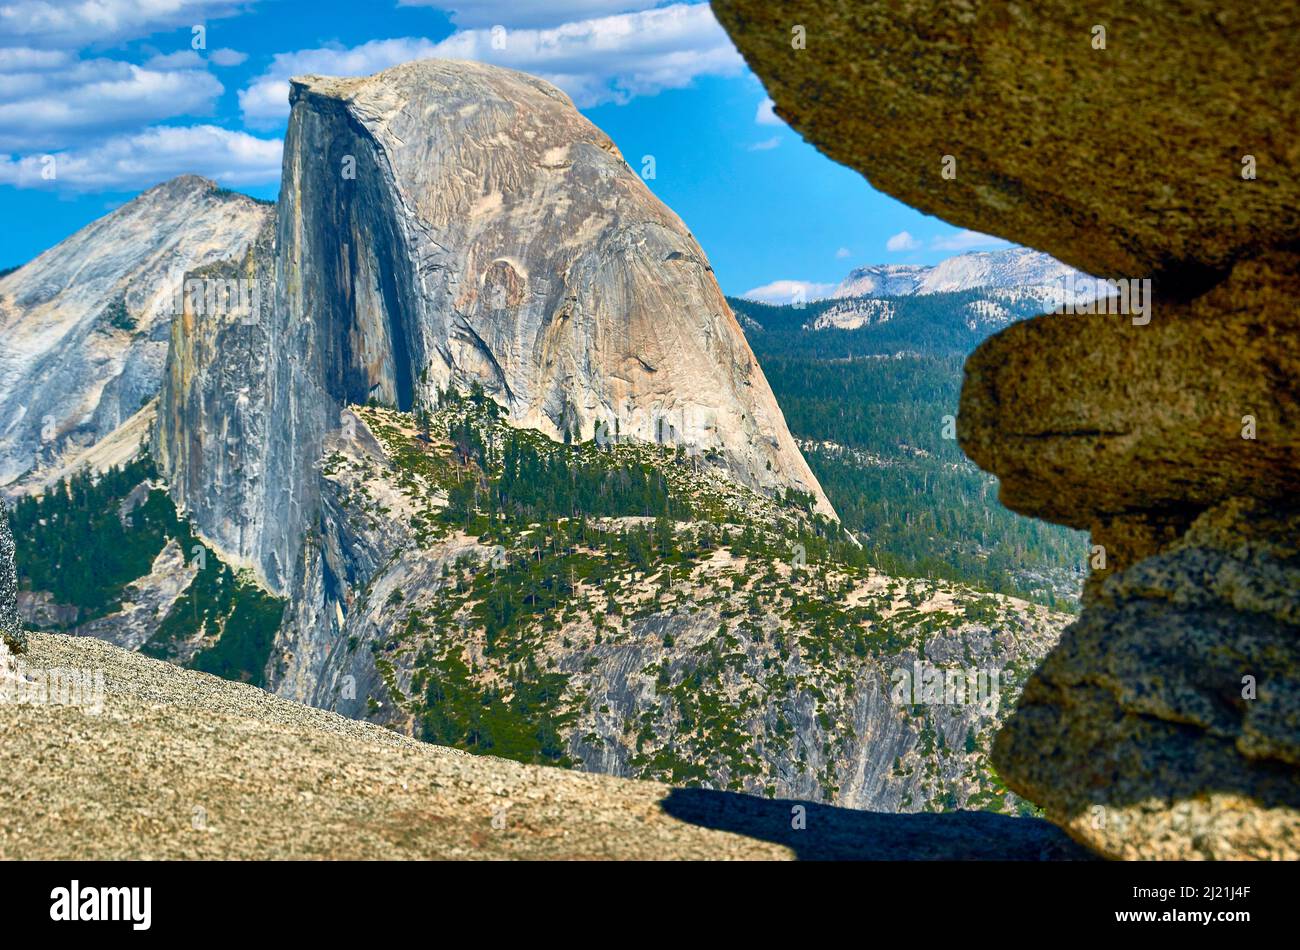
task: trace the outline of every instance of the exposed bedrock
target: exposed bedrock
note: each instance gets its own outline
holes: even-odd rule
[[[1150,314],[1051,314],[1014,325],[986,342],[968,361],[958,424],[960,443],[975,461],[1001,478],[1003,501],[1022,513],[1092,530],[1095,561],[1082,616],[1034,675],[995,747],[994,762],[1010,787],[1040,803],[1071,835],[1109,856],[1163,858],[1300,856],[1300,584],[1295,499],[1300,488],[1300,319],[1295,304],[1300,288],[1300,96],[1293,69],[1300,56],[1300,15],[1285,6],[1243,16],[1212,2],[1132,3],[1080,14],[1075,4],[762,2],[715,0],[715,11],[789,123],[830,156],[860,170],[878,188],[953,223],[1037,247],[1087,272],[1115,280],[1151,280]]]
[[[1300,490],[1300,380],[1295,373],[1300,364],[1300,268],[1293,254],[1273,254],[1236,265],[1228,279],[1188,303],[1156,303],[1150,325],[1136,326],[1128,315],[1050,314],[1013,325],[984,343],[967,361],[958,430],[964,450],[981,466],[1000,475],[1002,501],[1015,510],[1106,535],[1112,522],[1180,522],[1183,529],[1197,513],[1225,498],[1238,495],[1283,496]],[[1134,537],[1116,544],[1138,555],[1172,539],[1156,536],[1146,545]]]
[[[243,254],[272,211],[249,197],[220,190],[213,182],[188,174],[153,187],[0,279],[0,491],[8,496],[40,491],[61,478],[69,462],[116,431],[159,391],[177,285],[184,271]]]
[[[1300,507],[1283,510],[1254,499],[1233,499],[1205,513],[1170,547],[1107,579],[1027,685],[1016,711],[995,741],[994,762],[1017,791],[1038,802],[1075,837],[1114,858],[1300,858],[1300,548]]]

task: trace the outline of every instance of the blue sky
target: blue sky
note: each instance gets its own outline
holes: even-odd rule
[[[623,0],[0,0],[0,219],[0,267],[18,265],[155,183],[188,171],[260,197],[276,197],[289,76],[301,73],[367,74],[407,60],[436,56],[478,59],[528,71],[558,84],[617,144],[635,169],[653,154],[657,176],[647,184],[686,221],[710,257],[724,291],[736,294],[784,280],[833,285],[852,267],[869,263],[933,263],[958,252],[1007,246],[1002,242],[952,227],[874,191],[860,175],[826,159],[772,113],[764,91],[704,4]],[[787,299],[791,287],[779,282],[759,296]]]

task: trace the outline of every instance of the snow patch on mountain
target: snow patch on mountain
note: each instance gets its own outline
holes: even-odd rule
[[[1051,308],[1068,299],[1078,302],[1080,293],[1088,288],[1086,282],[1071,295],[1066,283],[1071,276],[1082,282],[1087,276],[1040,251],[1016,247],[1003,250],[965,253],[947,259],[935,265],[879,264],[855,268],[838,285],[818,284],[804,281],[784,280],[755,288],[741,295],[747,299],[774,304],[792,303],[792,293],[803,293],[803,300],[894,297],[954,292],[985,288],[1016,295],[1008,300],[1016,302],[1030,298]],[[1001,294],[989,294],[996,299]]]

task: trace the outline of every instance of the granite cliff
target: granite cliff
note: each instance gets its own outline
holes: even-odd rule
[[[779,409],[699,246],[676,216],[657,200],[608,139],[550,85],[527,75],[473,63],[430,60],[403,65],[364,79],[301,78],[293,82],[280,205],[274,229],[237,268],[265,290],[256,322],[189,314],[176,324],[159,425],[160,461],[180,504],[233,560],[253,566],[273,591],[289,589],[303,536],[320,512],[312,465],[343,404],[376,402],[406,410],[430,404],[441,389],[478,385],[508,410],[512,421],[556,437],[592,438],[598,428],[647,441],[671,441],[710,455],[745,485],[810,493],[822,513],[833,512],[790,435]]]
[[[156,186],[0,279],[0,483],[10,494],[39,489],[57,479],[63,461],[86,450],[113,433],[158,393],[181,274],[192,268],[241,254],[271,215],[271,208],[245,196],[221,191],[213,182],[194,176],[184,176]]]

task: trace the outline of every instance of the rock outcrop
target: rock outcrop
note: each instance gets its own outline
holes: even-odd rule
[[[1295,175],[1300,102],[1293,73],[1300,46],[1294,10],[1269,8],[1238,30],[1231,11],[1210,2],[1129,4],[1122,13],[1079,16],[1075,4],[961,5],[929,0],[890,6],[717,0],[713,7],[789,122],[832,157],[861,170],[875,186],[929,213],[1044,250],[1087,273],[1115,280],[1151,280],[1150,314],[1052,314],[1016,324],[989,340],[968,360],[958,435],[969,456],[1002,479],[1002,500],[1018,511],[1093,531],[1095,572],[1085,591],[1085,611],[1032,679],[994,750],[1000,775],[1081,841],[1114,857],[1297,857],[1300,853],[1300,684],[1295,492],[1300,486],[1300,332],[1294,301],[1300,286],[1300,179]]]
[[[305,559],[304,590],[293,598],[276,644],[270,680],[276,694],[446,744],[463,739],[445,726],[482,702],[466,698],[482,683],[500,691],[519,666],[548,674],[553,701],[530,710],[528,733],[552,722],[559,758],[588,771],[681,783],[688,778],[718,788],[894,812],[981,807],[1013,814],[1025,805],[993,779],[986,760],[991,739],[1028,674],[1054,643],[1066,618],[1041,606],[939,582],[903,579],[832,563],[791,564],[783,540],[799,534],[791,514],[720,474],[665,461],[659,449],[641,445],[583,449],[586,458],[659,461],[679,497],[691,497],[711,514],[707,529],[744,523],[768,551],[725,548],[673,568],[671,590],[662,590],[601,535],[629,526],[621,519],[591,519],[590,549],[601,572],[558,594],[548,610],[511,626],[509,654],[493,647],[477,604],[493,587],[508,592],[515,583],[504,567],[485,576],[493,541],[448,525],[438,515],[456,481],[439,411],[427,442],[408,415],[377,408],[356,408],[352,436],[331,437],[321,466],[325,515]],[[986,695],[947,702],[920,701],[925,670],[983,672]],[[523,560],[512,532],[498,537],[506,563]],[[537,576],[570,569],[539,552]],[[701,524],[677,523],[684,550]],[[916,694],[897,691],[900,671],[915,677]],[[450,674],[463,663],[475,670],[464,683]],[[486,441],[509,431],[505,425],[479,430]],[[530,530],[525,543],[548,546]]]
[[[15,546],[8,520],[8,511],[0,500],[0,639],[11,651],[18,653],[26,650],[27,638],[17,607],[17,579],[15,559]]]
[[[625,438],[672,442],[715,456],[739,481],[759,488],[807,491],[824,514],[834,513],[785,426],[781,412],[697,242],[621,157],[615,146],[554,87],[528,75],[480,64],[433,60],[406,64],[365,79],[306,77],[293,81],[281,196],[273,239],[238,267],[268,289],[258,321],[186,317],[177,323],[160,419],[162,465],[182,505],[233,560],[254,566],[272,589],[285,590],[296,565],[302,536],[320,511],[310,469],[343,404],[375,401],[406,410],[432,403],[439,389],[478,385],[508,410],[512,421],[552,435],[591,439],[601,425]]]
[[[220,190],[213,182],[194,176],[182,176],[154,187],[0,279],[0,485],[10,485],[10,491],[37,490],[62,475],[61,461],[84,451],[120,427],[158,392],[180,278],[187,269],[241,255],[270,215],[271,208],[248,197]]]

